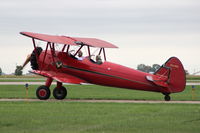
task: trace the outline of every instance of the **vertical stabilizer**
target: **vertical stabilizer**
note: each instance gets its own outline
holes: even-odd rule
[[[185,72],[184,68],[181,62],[178,58],[174,57],[172,57],[164,64],[163,64],[161,68],[157,71],[156,71],[154,75],[155,75],[167,78],[166,82],[168,85],[168,90],[166,91],[170,91],[165,93],[174,93],[183,91],[185,88],[186,83]]]

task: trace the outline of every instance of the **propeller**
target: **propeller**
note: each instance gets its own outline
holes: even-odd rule
[[[23,68],[30,62],[31,54],[29,54],[26,59],[24,63],[23,64],[21,69],[25,69]]]

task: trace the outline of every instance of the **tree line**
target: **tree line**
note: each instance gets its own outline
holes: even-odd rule
[[[137,70],[148,73],[155,73],[161,66],[158,64],[154,64],[151,66],[143,64],[139,64],[138,66],[137,64]],[[188,70],[185,70],[185,74],[188,75],[189,75],[189,74]]]
[[[154,64],[151,66],[143,64],[139,64],[138,66],[137,64],[137,70],[148,73],[153,73],[157,71],[161,66],[158,64]]]

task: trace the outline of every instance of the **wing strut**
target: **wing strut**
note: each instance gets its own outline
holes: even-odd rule
[[[106,62],[106,58],[105,49],[103,48],[104,59]]]
[[[46,56],[48,48],[48,47],[50,44],[50,42],[47,42],[47,43],[44,56],[42,64],[43,67]]]
[[[66,45],[67,44],[65,44],[62,50],[62,52],[64,52]]]
[[[51,52],[53,63],[55,63],[54,54],[55,56],[54,44],[55,43],[51,44],[50,45]]]
[[[81,45],[81,46],[74,55],[75,57],[77,54],[84,45]]]
[[[90,51],[90,47],[88,46],[87,45],[88,49],[89,59],[91,56]]]

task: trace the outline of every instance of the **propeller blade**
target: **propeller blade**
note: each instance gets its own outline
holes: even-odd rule
[[[30,62],[31,54],[29,54],[26,59],[22,66],[22,69]]]

